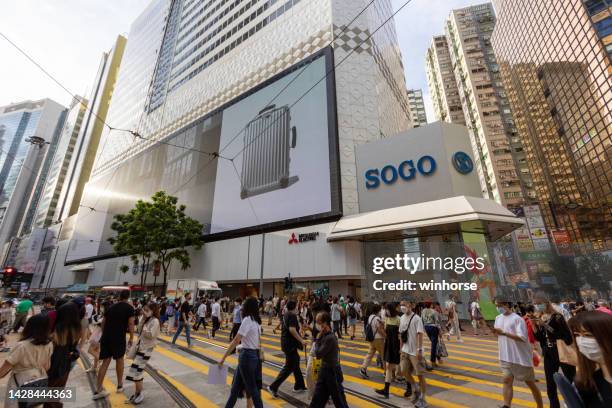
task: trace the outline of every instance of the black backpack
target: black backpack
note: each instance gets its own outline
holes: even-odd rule
[[[359,316],[357,316],[357,312],[355,307],[354,304],[349,304],[348,311],[349,318],[354,319],[355,319]]]
[[[374,330],[373,332],[372,322],[378,317],[374,316],[372,318],[368,319],[368,321],[365,326],[365,337],[366,341],[370,342],[374,341],[375,335]]]

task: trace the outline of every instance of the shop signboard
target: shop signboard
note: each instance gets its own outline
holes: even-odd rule
[[[568,231],[559,229],[559,230],[551,230],[551,236],[553,240],[557,252],[559,256],[574,256],[575,254],[572,247],[571,243],[571,239],[569,235]]]
[[[540,261],[548,261],[550,258],[550,252],[548,251],[530,251],[528,252],[522,252],[520,255],[522,260],[525,261],[537,262]]]
[[[386,209],[463,195],[477,197],[481,195],[478,177],[473,168],[474,161],[470,154],[471,148],[469,137],[465,127],[441,122],[410,130],[400,134],[357,146],[355,147],[356,157],[359,210],[363,212]]]
[[[531,239],[530,234],[528,229],[524,227],[518,229],[513,232],[513,237],[516,243],[517,248],[519,252],[533,251],[534,249],[533,243]]]
[[[550,251],[551,249],[550,242],[546,239],[534,239],[533,242],[534,250],[537,251]]]

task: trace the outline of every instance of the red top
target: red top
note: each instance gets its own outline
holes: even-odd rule
[[[534,344],[535,344],[536,340],[534,336],[533,327],[531,320],[526,316],[522,317],[525,321],[527,328],[528,333],[528,337],[529,343]]]

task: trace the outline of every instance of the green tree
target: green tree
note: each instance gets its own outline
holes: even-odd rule
[[[203,224],[185,214],[186,207],[178,204],[178,198],[169,195],[163,191],[159,191],[152,196],[151,201],[138,200],[133,209],[126,214],[116,215],[111,228],[117,233],[115,237],[109,239],[116,253],[131,256],[134,263],[140,264],[142,285],[146,282],[148,267],[152,256],[155,262],[159,262],[163,275],[163,295],[166,289],[169,269],[173,261],[177,261],[182,269],[190,268],[190,256],[187,248],[192,247],[199,250],[202,245],[202,236]]]

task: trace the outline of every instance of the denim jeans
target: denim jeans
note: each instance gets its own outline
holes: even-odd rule
[[[431,342],[431,348],[430,359],[431,363],[435,363],[438,359],[437,355],[437,351],[439,339],[439,327],[432,325],[425,325],[425,330]]]
[[[241,396],[243,391],[246,391],[246,396],[251,398],[255,408],[263,408],[260,385],[258,383],[258,379],[261,379],[261,372],[262,368],[258,350],[248,349],[244,349],[239,352],[238,365],[234,373],[230,394],[225,406],[225,408],[234,408],[238,397]]]
[[[188,346],[191,346],[190,331],[190,326],[188,322],[179,321],[177,330],[176,331],[173,337],[172,342],[174,344],[179,336],[183,328],[185,328],[185,334]]]

